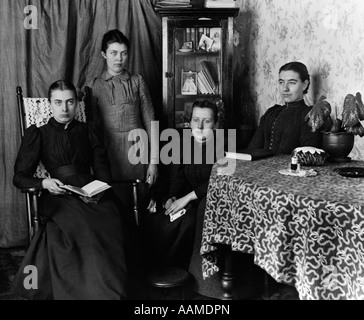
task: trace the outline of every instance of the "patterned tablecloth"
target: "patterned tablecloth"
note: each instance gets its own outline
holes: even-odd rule
[[[217,162],[212,170],[207,198],[201,253],[203,257],[203,273],[205,278],[218,271],[216,244],[227,244],[234,251],[254,254],[254,261],[277,281],[295,286],[301,299],[364,299],[364,178],[345,178],[332,169],[339,167],[364,167],[364,162],[354,161],[344,164],[327,164],[317,167],[305,167],[301,169],[313,169],[319,173],[314,177],[297,177],[281,175],[278,170],[287,169],[290,162],[290,156],[278,156],[255,161],[236,161],[235,171],[224,169]]]

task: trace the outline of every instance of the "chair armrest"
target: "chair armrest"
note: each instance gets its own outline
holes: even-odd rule
[[[138,184],[139,184],[145,181],[138,179],[134,179],[130,180],[114,180],[113,179],[112,184],[127,184],[132,185],[133,191],[133,200],[134,210],[133,208],[135,220],[137,226],[139,226],[139,217],[138,198]]]
[[[25,188],[21,189],[21,192],[24,193],[35,194],[39,194],[41,190],[41,188],[39,187],[34,187],[30,188]]]

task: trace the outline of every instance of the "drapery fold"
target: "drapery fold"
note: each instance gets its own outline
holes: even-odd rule
[[[150,90],[157,116],[161,115],[162,103],[162,56],[161,19],[153,9],[156,0],[2,0],[0,14],[0,41],[1,45],[0,64],[0,134],[1,157],[0,168],[0,248],[23,245],[27,238],[25,198],[12,184],[13,167],[18,149],[21,141],[16,98],[16,86],[22,86],[24,96],[45,97],[50,84],[59,79],[71,80],[78,89],[82,89],[103,71],[104,63],[101,54],[101,43],[103,34],[112,29],[119,29],[130,39],[130,53],[129,70],[133,73],[140,73],[144,78]],[[25,17],[24,8],[28,5],[36,6],[38,13],[38,29],[25,29],[24,24]]]

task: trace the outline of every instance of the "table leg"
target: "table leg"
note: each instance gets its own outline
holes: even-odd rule
[[[232,292],[233,286],[233,254],[229,246],[223,246],[223,253],[224,265],[222,278],[221,285],[222,285],[223,293],[222,300],[233,300],[233,296]]]

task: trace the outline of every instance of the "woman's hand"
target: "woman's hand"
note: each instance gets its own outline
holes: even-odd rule
[[[146,177],[146,181],[149,185],[149,187],[153,186],[156,182],[159,174],[158,172],[158,168],[156,164],[149,164]]]
[[[196,193],[193,191],[181,198],[177,199],[174,196],[170,199],[168,199],[165,205],[166,210],[165,213],[167,215],[173,214],[183,209],[192,201],[197,199]]]
[[[170,204],[168,208],[167,209],[167,204],[166,202],[166,206],[167,210],[165,212],[166,215],[169,215],[174,214],[179,211],[183,209],[193,200],[197,199],[197,197],[194,191],[174,201]],[[167,203],[169,201],[168,199]]]
[[[169,210],[169,208],[174,201],[176,201],[177,198],[175,197],[171,197],[173,198],[168,199],[164,205],[163,207],[167,210],[168,208]]]
[[[156,213],[156,200],[152,198],[149,203],[148,208],[147,206],[147,211],[150,213]]]
[[[189,200],[187,196],[185,196],[183,197],[178,199],[173,202],[165,212],[166,215],[170,215],[175,213],[181,210],[186,207],[189,202]]]
[[[60,180],[51,178],[49,179],[47,178],[42,181],[42,188],[47,190],[53,195],[63,195],[67,193],[67,191],[59,187],[64,185]]]
[[[92,197],[90,197],[80,196],[81,199],[86,203],[90,203],[97,204],[104,194],[104,192],[102,192]]]

